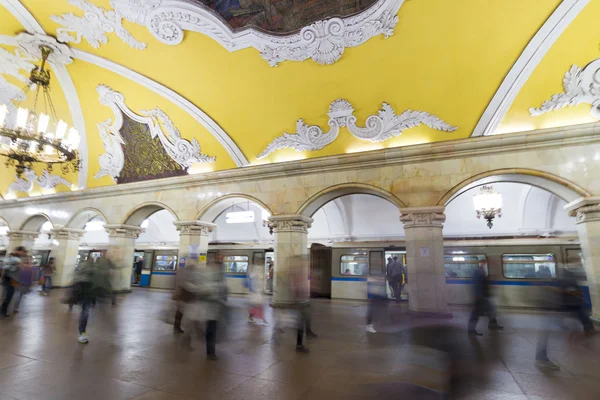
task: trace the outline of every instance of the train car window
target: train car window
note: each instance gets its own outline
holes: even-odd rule
[[[567,264],[564,270],[564,276],[570,278],[574,278],[578,280],[587,280],[587,276],[585,270],[583,257],[581,249],[566,249],[566,260]]]
[[[483,255],[459,254],[461,255],[445,255],[444,258],[445,272],[446,278],[454,279],[459,278],[473,278],[478,268],[480,263],[483,263],[483,268],[486,277],[488,274],[487,256]]]
[[[225,256],[223,259],[226,274],[227,273],[233,273],[246,274],[248,270],[248,266],[249,256]]]
[[[153,271],[175,271],[177,264],[177,255],[156,255],[155,260]]]
[[[341,256],[340,267],[340,274],[348,276],[357,276],[366,275],[368,272],[368,257],[367,252],[358,252],[353,254],[343,255]]]
[[[551,279],[556,278],[556,261],[553,254],[504,254],[502,257],[503,271],[505,277],[515,279]]]

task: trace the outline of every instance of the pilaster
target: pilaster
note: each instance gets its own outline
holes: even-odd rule
[[[308,289],[309,281],[309,265],[307,232],[313,221],[312,219],[301,215],[278,215],[269,217],[270,225],[273,231],[275,238],[274,292],[272,300],[272,306],[277,307],[286,307],[294,305],[296,301],[304,299],[297,299],[293,290],[293,284],[306,284]],[[292,283],[292,278],[298,281]],[[304,301],[309,301],[308,296]],[[306,294],[311,292],[307,289]]]
[[[406,236],[408,288],[409,298],[409,310],[414,313],[426,315],[441,316],[450,316],[447,302],[443,247],[443,223],[445,222],[444,207],[417,207],[400,209],[401,215],[400,220],[404,225]]]
[[[64,287],[69,286],[72,282],[76,264],[80,240],[86,232],[84,230],[74,229],[61,227],[61,228],[52,229],[50,233],[53,238],[58,241],[58,246],[53,250],[51,255],[55,261],[56,270],[53,276],[53,286],[58,287]]]
[[[578,234],[583,256],[583,262],[587,277],[587,283],[591,297],[593,317],[596,322],[600,321],[600,197],[586,197],[577,200],[566,205],[565,208],[569,213],[569,215],[575,217]]]
[[[114,290],[121,292],[129,292],[131,289],[131,282],[133,262],[135,247],[135,241],[144,230],[143,228],[137,226],[123,225],[105,225],[105,229],[109,236],[109,245],[106,256],[111,260],[118,269],[118,273],[113,279],[112,286]]]

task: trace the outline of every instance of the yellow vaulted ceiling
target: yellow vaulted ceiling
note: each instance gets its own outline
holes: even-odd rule
[[[123,26],[137,40],[147,44],[146,50],[135,50],[119,39],[115,33],[107,33],[108,43],[94,48],[82,38],[81,43],[68,43],[71,47],[109,60],[165,86],[191,102],[216,122],[230,137],[251,164],[274,162],[469,137],[505,77],[530,41],[561,2],[557,0],[515,0],[493,1],[469,0],[406,0],[399,10],[399,21],[391,38],[374,37],[358,47],[346,49],[340,60],[331,65],[320,65],[310,60],[302,62],[286,61],[273,69],[254,47],[230,52],[210,37],[187,30],[182,44],[172,46],[161,43],[143,26],[123,20]],[[235,162],[211,133],[175,103],[126,77],[89,62],[76,59],[67,68],[74,83],[84,116],[88,150],[87,187],[114,184],[110,178],[94,178],[99,169],[98,156],[105,152],[96,124],[114,117],[112,111],[98,102],[97,84],[105,84],[124,95],[126,105],[135,112],[159,107],[170,117],[185,139],[198,139],[202,153],[217,157],[217,161],[193,171],[220,170],[236,167]],[[593,0],[558,40],[540,64],[515,100],[498,131],[517,130],[519,126],[533,128],[589,121],[589,105],[534,118],[529,116],[527,108],[539,105],[552,94],[560,91],[562,76],[573,62],[582,66],[598,56],[600,3]],[[399,114],[407,109],[426,111],[459,128],[453,132],[437,131],[424,126],[407,130],[400,136],[375,144],[357,139],[343,128],[337,140],[321,150],[299,152],[289,149],[279,150],[262,160],[256,158],[271,141],[285,132],[295,133],[297,118],[328,131],[328,107],[337,98],[351,102],[360,127],[387,102]],[[59,26],[50,16],[70,13],[81,16],[84,12],[66,1],[20,0],[49,35],[55,35]],[[14,35],[25,29],[0,5],[0,34]],[[69,111],[60,87],[54,84],[53,98],[61,104],[61,115]],[[0,193],[5,194],[14,174],[8,171],[0,176]],[[109,0],[91,0],[93,4],[108,9],[112,8]]]

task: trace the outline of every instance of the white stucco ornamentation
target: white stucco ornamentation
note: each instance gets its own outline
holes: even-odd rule
[[[116,181],[124,167],[124,156],[121,145],[125,143],[119,132],[123,124],[123,113],[135,121],[148,126],[152,138],[158,137],[163,147],[169,156],[183,168],[188,168],[197,163],[214,162],[217,158],[200,153],[200,143],[194,138],[191,142],[181,138],[179,131],[167,115],[158,108],[140,111],[140,114],[135,113],[126,106],[124,96],[105,85],[98,85],[97,90],[102,104],[111,108],[115,116],[115,121],[109,120],[99,123],[98,127],[106,152],[99,157],[100,169],[96,175],[97,179],[104,176],[110,176]]]
[[[46,46],[52,48],[52,53],[48,56],[48,60],[51,64],[60,65],[72,64],[73,52],[68,46],[51,36],[37,33],[33,34],[22,32],[15,36],[16,42],[24,51],[35,59],[41,59],[42,57],[40,46]]]
[[[563,79],[563,84],[564,92],[552,95],[550,99],[545,101],[540,108],[530,108],[530,115],[537,116],[566,107],[573,106],[583,103],[587,103],[592,105],[590,112],[594,118],[600,119],[600,59],[596,59],[583,68],[573,65],[566,73]]]
[[[12,53],[0,47],[0,104],[5,104],[12,108],[14,102],[24,101],[25,97],[22,88],[9,82],[4,76],[12,76],[25,84],[28,80],[28,73],[34,66],[32,63],[35,59],[23,53],[21,49],[17,48]]]
[[[44,170],[38,179],[38,177],[34,171],[29,169],[24,172],[25,177],[21,178],[17,174],[15,182],[11,183],[8,189],[8,193],[20,192],[29,193],[33,190],[34,184],[43,189],[52,189],[61,184],[72,188],[72,185],[69,181],[62,177],[57,175],[51,175],[48,170]]]
[[[300,32],[282,36],[266,33],[252,28],[233,30],[213,11],[202,5],[186,0],[111,0],[112,10],[106,10],[96,6],[85,0],[69,0],[69,3],[84,10],[84,17],[78,17],[71,13],[51,17],[54,21],[64,26],[56,31],[60,40],[79,43],[84,37],[94,48],[107,43],[106,33],[115,32],[125,42],[136,49],[144,49],[146,45],[134,39],[122,25],[122,19],[145,26],[160,42],[171,45],[178,45],[183,41],[185,30],[202,33],[214,39],[227,49],[233,51],[253,47],[260,51],[261,55],[272,67],[284,61],[303,61],[309,59],[323,65],[331,64],[339,60],[346,48],[359,46],[373,37],[381,35],[386,38],[393,35],[398,19],[397,14],[404,0],[380,0],[369,8],[353,16],[342,18],[332,18],[315,22],[301,29]]]
[[[333,142],[338,136],[340,127],[347,127],[351,134],[362,141],[379,142],[401,135],[403,131],[423,124],[433,129],[450,132],[455,131],[457,127],[450,125],[439,118],[424,111],[414,111],[409,109],[398,115],[389,104],[384,103],[378,114],[369,116],[366,121],[366,127],[362,128],[356,125],[357,118],[353,115],[354,109],[347,100],[338,99],[331,104],[328,115],[330,118],[328,122],[330,129],[326,134],[319,126],[307,126],[302,119],[298,119],[296,134],[285,133],[281,136],[274,139],[257,158],[264,158],[276,150],[286,148],[292,148],[298,151],[314,151],[322,149]]]
[[[68,2],[84,11],[83,17],[79,17],[71,13],[66,13],[59,16],[56,15],[50,16],[53,21],[63,26],[57,29],[57,36],[60,41],[66,43],[80,43],[83,37],[93,48],[98,48],[103,44],[108,44],[108,39],[106,34],[114,32],[124,42],[133,48],[142,50],[146,48],[146,44],[135,39],[130,32],[125,29],[122,24],[125,15],[133,19],[141,18],[133,13],[130,8],[122,7],[125,14],[112,10],[106,10],[91,3],[85,0],[68,0]],[[121,3],[131,3],[131,2],[118,1],[118,5],[125,6]],[[141,3],[140,1],[132,3]]]

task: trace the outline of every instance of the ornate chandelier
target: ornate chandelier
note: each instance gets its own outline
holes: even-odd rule
[[[64,173],[71,171],[75,172],[79,170],[80,164],[77,150],[79,145],[80,139],[79,133],[73,128],[69,128],[65,122],[57,118],[54,106],[50,96],[50,73],[47,68],[47,60],[54,50],[50,47],[43,45],[39,47],[42,55],[41,65],[34,67],[30,74],[29,81],[23,90],[22,99],[27,99],[30,92],[34,94],[33,103],[33,109],[28,109],[17,104],[0,104],[0,154],[6,157],[6,166],[14,166],[19,176],[32,167],[33,163],[45,163],[50,172],[55,164],[59,165]],[[44,106],[43,112],[38,111],[38,99]]]
[[[493,225],[493,221],[496,216],[501,217],[502,215],[501,211],[502,207],[502,195],[494,191],[492,186],[482,186],[479,193],[473,197],[473,202],[474,208],[477,214],[477,218],[481,218],[483,216],[487,221],[487,226],[491,229]]]

